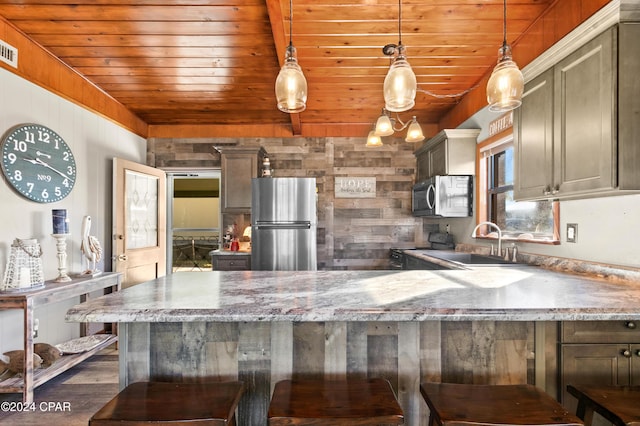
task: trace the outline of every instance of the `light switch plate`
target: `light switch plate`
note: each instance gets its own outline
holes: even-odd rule
[[[574,223],[568,223],[567,225],[566,234],[566,238],[567,242],[574,243],[578,242],[577,241],[578,224]]]

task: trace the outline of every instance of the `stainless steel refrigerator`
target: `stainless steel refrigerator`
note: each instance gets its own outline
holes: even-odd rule
[[[317,227],[316,196],[316,178],[253,178],[252,183],[252,206],[251,262],[252,270],[317,270],[316,237]]]

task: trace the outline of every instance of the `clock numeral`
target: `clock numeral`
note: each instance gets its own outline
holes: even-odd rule
[[[31,182],[27,182],[27,187],[29,188],[28,193],[31,193],[34,188],[35,184]]]
[[[72,175],[74,174],[74,170],[72,166],[68,166],[67,169],[67,173],[68,175]]]
[[[70,158],[70,156],[69,152],[65,151],[63,154],[63,160],[68,162]]]
[[[20,141],[16,140],[14,142],[14,151],[26,152],[28,148],[27,145],[28,144],[24,141]]]
[[[13,179],[16,181],[22,181],[22,172],[19,170],[15,170],[14,172]]]
[[[38,139],[40,142],[49,143],[50,143],[50,135],[49,133],[45,133],[40,130],[38,132],[39,136]]]
[[[17,156],[13,153],[10,153],[8,154],[7,155],[8,160],[9,158],[10,164],[14,164],[17,160]]]
[[[25,141],[31,143],[35,143],[34,137],[34,133],[33,132],[25,131]]]
[[[58,187],[56,186],[54,191],[56,196],[56,197],[60,197],[62,195],[62,191],[61,191],[60,187]]]
[[[62,185],[66,186],[64,187],[69,187],[69,183],[68,179],[64,179],[62,183]]]
[[[44,190],[43,188],[41,195],[43,199],[47,199],[49,198],[49,194],[46,188]]]

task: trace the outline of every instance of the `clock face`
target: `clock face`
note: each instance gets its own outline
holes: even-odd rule
[[[51,203],[63,200],[71,191],[76,181],[76,163],[71,150],[61,137],[55,132],[47,127],[35,124],[23,124],[10,129],[2,140],[2,171],[9,184],[22,195],[31,200],[42,203]]]

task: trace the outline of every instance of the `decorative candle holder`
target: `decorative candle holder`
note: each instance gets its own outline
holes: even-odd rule
[[[56,241],[56,245],[58,265],[59,276],[53,281],[58,282],[67,282],[72,280],[67,274],[67,266],[66,239],[71,234],[52,234]]]

